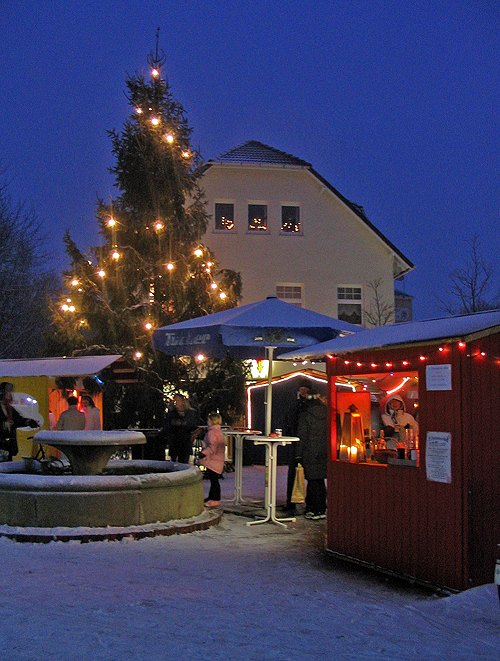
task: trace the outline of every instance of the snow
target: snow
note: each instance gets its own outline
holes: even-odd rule
[[[286,529],[270,524],[248,527],[245,515],[226,512],[219,526],[189,534],[111,542],[30,544],[0,538],[0,562],[3,577],[0,598],[0,636],[5,660],[72,659],[112,660],[125,659],[235,660],[398,659],[499,659],[499,602],[493,583],[455,595],[444,597],[331,558],[324,551],[325,521],[309,521],[301,517]],[[244,467],[244,493],[254,498],[263,494],[264,470],[261,466]],[[221,483],[223,496],[231,497],[235,475],[229,472]],[[287,467],[279,467],[278,484],[279,501],[283,500]],[[252,508],[234,508],[250,512]]]

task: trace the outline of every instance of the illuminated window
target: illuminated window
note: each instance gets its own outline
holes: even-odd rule
[[[281,206],[281,233],[286,234],[301,234],[300,209],[298,206]]]
[[[339,286],[337,289],[337,315],[338,319],[354,324],[362,325],[362,291],[361,287],[351,286]]]
[[[234,216],[234,204],[226,203],[215,203],[215,230],[222,231],[234,231],[235,227]]]
[[[267,232],[268,230],[267,205],[263,204],[248,204],[248,231],[263,232],[261,231]]]
[[[296,283],[280,283],[276,285],[276,294],[277,298],[284,301],[295,305],[299,307],[303,307],[304,303],[303,296],[303,285]]]

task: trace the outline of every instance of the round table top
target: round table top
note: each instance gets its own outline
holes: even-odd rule
[[[125,430],[114,430],[108,431],[90,430],[86,431],[82,430],[74,431],[67,430],[55,431],[44,430],[35,434],[32,440],[35,443],[44,443],[56,446],[115,446],[146,444],[146,438],[143,433],[135,431]]]
[[[267,436],[263,435],[259,436],[255,435],[249,435],[247,438],[257,443],[274,442],[281,443],[279,442],[286,443],[290,443],[299,441],[300,439],[299,437],[287,436]]]
[[[233,429],[227,428],[229,429],[224,429],[222,430],[225,435],[232,435],[236,436],[237,435],[245,436],[252,435],[256,436],[257,435],[261,435],[262,433],[261,431],[252,429],[243,429],[239,428],[237,429]]]

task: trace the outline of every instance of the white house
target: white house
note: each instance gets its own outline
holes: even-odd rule
[[[414,269],[412,262],[374,226],[361,207],[347,199],[327,181],[306,161],[256,141],[251,141],[228,151],[206,164],[202,180],[211,220],[205,239],[221,265],[240,272],[243,280],[243,304],[271,295],[350,322],[367,325],[376,301],[394,311],[394,280]]]

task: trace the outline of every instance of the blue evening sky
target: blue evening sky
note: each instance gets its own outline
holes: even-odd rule
[[[161,46],[167,55],[167,74],[176,98],[183,103],[194,131],[194,144],[206,159],[253,138],[307,160],[348,198],[364,206],[370,219],[417,267],[403,285],[415,297],[414,312],[417,319],[441,314],[437,297],[447,298],[449,271],[463,264],[468,252],[465,240],[478,232],[486,260],[498,261],[497,131],[499,4],[493,0],[270,0],[154,1],[142,0],[4,0],[0,9],[0,163],[7,171],[11,195],[34,209],[48,230],[54,263],[59,269],[66,263],[61,236],[68,227],[82,250],[99,241],[94,214],[97,195],[107,199],[114,195],[109,166],[113,165],[108,129],[121,127],[128,109],[123,89],[126,74],[145,69],[147,53],[153,48],[157,25],[161,30]]]

